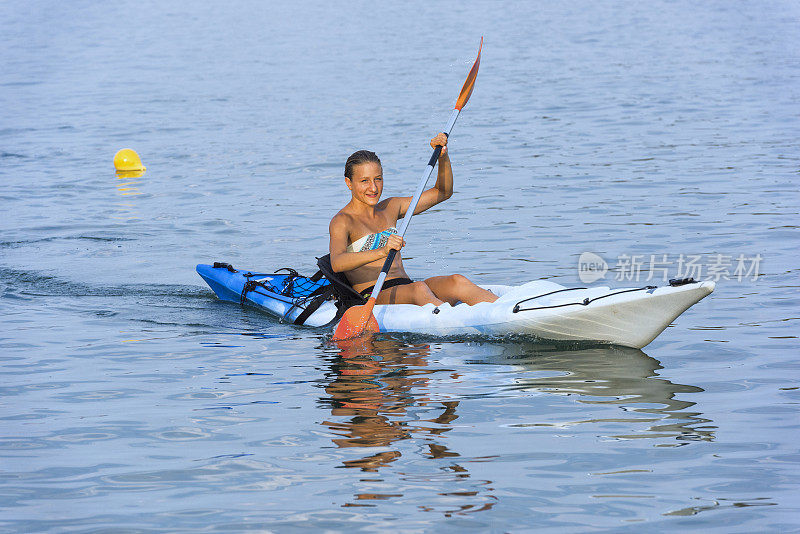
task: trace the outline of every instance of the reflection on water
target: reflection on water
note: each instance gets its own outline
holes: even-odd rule
[[[409,438],[409,430],[406,423],[402,418],[406,413],[406,408],[416,402],[411,393],[412,387],[424,385],[425,377],[409,371],[412,367],[424,367],[428,349],[427,345],[404,347],[391,338],[371,340],[359,340],[340,343],[341,353],[331,367],[336,378],[325,388],[330,397],[321,400],[329,405],[333,416],[350,418],[339,422],[327,421],[323,423],[341,437],[333,440],[338,447],[387,447],[397,440]],[[344,463],[346,467],[357,467],[365,471],[377,471],[378,467],[388,464],[401,456],[398,451],[391,450]]]
[[[136,179],[142,177],[145,171],[117,171],[116,174],[117,181],[115,185],[118,194],[124,197],[136,196],[142,194],[138,187],[142,182]],[[119,219],[136,219],[140,218],[135,205],[131,202],[116,202],[120,214],[114,218]]]
[[[429,345],[402,342],[389,336],[376,336],[371,339],[337,342],[339,351],[330,363],[330,381],[325,388],[326,395],[318,401],[329,409],[335,420],[326,420],[321,423],[338,437],[331,440],[339,448],[377,448],[381,450],[344,461],[341,467],[375,473],[403,456],[399,442],[410,439],[421,439],[424,443],[420,456],[437,462],[436,473],[424,474],[424,478],[440,478],[444,475],[457,483],[471,478],[468,470],[455,461],[461,454],[448,448],[440,437],[452,429],[450,423],[457,419],[458,401],[432,401],[427,394],[429,374],[451,371],[447,369],[429,367],[427,357],[430,353]],[[473,484],[468,491],[448,492],[447,497],[466,498],[468,502],[462,503],[452,509],[444,511],[445,515],[472,512],[490,509],[497,502],[493,495],[480,495]],[[357,493],[354,501],[343,506],[372,506],[363,501],[390,499],[403,494]],[[427,419],[416,415],[435,411],[435,416]],[[492,481],[477,481],[478,486],[488,488]],[[420,476],[407,473],[402,476],[407,480]],[[423,510],[434,510],[425,506],[419,506]]]
[[[636,349],[604,346],[574,349],[523,341],[462,344],[466,358],[452,362],[457,369],[445,368],[441,362],[432,363],[428,344],[379,335],[371,339],[337,343],[337,351],[328,363],[330,371],[320,403],[332,416],[321,423],[336,436],[331,440],[336,447],[351,449],[354,456],[342,461],[341,468],[355,468],[376,476],[362,481],[384,482],[386,477],[399,474],[401,481],[448,481],[451,492],[436,494],[448,502],[443,507],[432,501],[418,508],[455,515],[490,509],[497,501],[491,480],[475,480],[466,467],[473,462],[502,461],[504,456],[470,457],[448,447],[454,440],[445,435],[456,427],[460,399],[470,398],[469,387],[465,391],[464,375],[474,374],[489,384],[480,395],[500,398],[518,404],[532,392],[574,397],[574,401],[555,411],[535,401],[524,401],[534,422],[513,424],[508,427],[535,427],[561,432],[563,428],[590,423],[596,425],[600,435],[617,439],[655,439],[654,446],[675,447],[694,441],[713,441],[715,427],[697,411],[690,411],[697,403],[676,398],[681,394],[703,392],[699,387],[674,383],[657,375],[661,362]],[[403,493],[359,492],[345,506],[375,506],[364,502],[402,497]],[[393,473],[388,467],[409,453],[402,466],[423,457],[422,472]],[[434,386],[448,389],[448,400],[435,400]]]
[[[137,186],[142,182],[134,179],[142,177],[145,171],[118,171],[116,174],[118,182],[116,184],[117,191],[124,196],[141,194]]]
[[[618,406],[621,412],[613,418],[598,418],[580,419],[581,411],[576,410],[576,420],[515,426],[566,426],[584,423],[624,423],[645,424],[647,428],[631,433],[608,436],[619,439],[672,438],[678,443],[662,443],[657,446],[679,446],[691,441],[713,441],[715,426],[710,426],[711,420],[701,417],[701,412],[687,411],[697,403],[676,399],[677,394],[704,392],[698,387],[674,383],[657,375],[657,370],[663,368],[660,362],[638,349],[611,346],[586,348],[581,350],[567,350],[535,343],[517,343],[503,345],[491,344],[498,349],[495,355],[480,363],[511,364],[521,369],[510,389],[533,390],[560,395],[579,395],[576,401],[581,404]]]

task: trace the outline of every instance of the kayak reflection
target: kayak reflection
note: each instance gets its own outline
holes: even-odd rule
[[[710,419],[701,417],[702,412],[688,411],[697,403],[676,398],[679,394],[704,392],[699,387],[674,383],[658,376],[657,370],[664,369],[660,362],[638,349],[613,346],[592,347],[576,350],[567,350],[536,343],[516,343],[512,344],[487,344],[492,356],[480,363],[511,364],[525,371],[515,376],[511,390],[532,390],[561,395],[579,395],[577,403],[607,406],[620,408],[606,417],[535,423],[531,425],[521,424],[515,426],[566,426],[587,423],[604,423],[609,422],[644,423],[647,427],[634,433],[617,434],[608,436],[619,439],[672,438],[678,443],[666,443],[659,446],[679,446],[691,441],[713,441],[715,427]]]
[[[450,369],[428,367],[427,359],[431,347],[425,343],[407,343],[389,336],[378,335],[370,338],[363,338],[335,342],[338,352],[330,361],[330,381],[325,388],[327,395],[319,399],[319,403],[330,409],[332,419],[323,421],[322,425],[337,436],[331,440],[338,448],[379,448],[378,452],[343,461],[342,467],[359,469],[363,472],[376,472],[400,458],[405,450],[412,449],[426,459],[442,461],[434,470],[414,476],[441,480],[441,476],[450,477],[460,485],[467,483],[471,487],[463,495],[467,501],[444,513],[465,513],[490,509],[495,502],[495,497],[474,489],[489,486],[491,481],[470,481],[469,471],[455,461],[461,454],[449,449],[441,437],[451,430],[450,423],[457,419],[458,401],[432,401],[428,395],[429,376],[436,373],[452,373]],[[356,493],[354,502],[344,506],[369,506],[365,501],[402,497],[402,494]],[[409,447],[401,447],[400,442],[410,439],[417,441]],[[420,453],[420,442],[424,445]]]

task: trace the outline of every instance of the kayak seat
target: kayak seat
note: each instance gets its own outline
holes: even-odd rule
[[[338,310],[337,319],[350,307],[363,304],[367,301],[363,296],[353,289],[346,277],[343,273],[338,273],[333,270],[330,259],[330,253],[317,259],[317,265],[324,276],[330,283],[333,288],[336,301],[336,305]]]

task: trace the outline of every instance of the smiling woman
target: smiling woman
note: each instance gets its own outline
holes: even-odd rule
[[[461,275],[430,278],[421,283],[415,283],[410,280],[392,283],[403,286],[388,288],[386,293],[382,291],[395,259],[404,243],[402,239],[406,232],[412,216],[452,196],[452,171],[446,145],[448,137],[460,113],[472,94],[479,67],[483,38],[481,38],[478,54],[466,79],[444,131],[430,141],[434,150],[413,197],[389,200],[374,206],[364,203],[360,211],[365,222],[374,215],[376,207],[380,206],[394,216],[394,221],[403,216],[397,236],[388,236],[386,245],[380,251],[386,256],[380,271],[369,273],[371,280],[376,273],[374,284],[363,291],[370,294],[365,305],[352,307],[344,313],[335,330],[333,340],[339,340],[357,337],[367,331],[378,332],[377,322],[372,314],[376,302],[391,303],[406,303],[420,305],[431,303],[438,305],[445,301],[454,305],[460,301],[470,305],[482,302],[493,302],[498,299],[494,294],[477,286]],[[339,263],[342,246],[348,241],[347,208],[356,213],[360,210],[356,196],[331,222],[330,261],[336,260],[335,270],[348,271]],[[345,259],[355,260],[353,267],[379,262],[380,257],[363,261],[365,253],[346,253],[352,255]],[[433,189],[423,191],[437,163],[439,168],[437,182]],[[373,188],[369,193],[379,199],[379,192]],[[347,178],[351,192],[353,179]]]
[[[392,250],[397,252],[377,299],[379,304],[437,304],[463,302],[470,305],[480,302],[494,302],[498,296],[479,287],[462,275],[437,276],[416,283],[406,274],[399,251],[406,244],[396,227],[398,219],[405,216],[411,205],[412,197],[391,197],[381,201],[384,180],[381,162],[376,153],[360,149],[349,157],[345,165],[345,183],[352,193],[351,201],[335,215],[330,224],[330,253],[332,269],[337,272],[343,272],[356,291],[368,296],[373,290],[384,262]],[[451,197],[453,192],[453,176],[447,146],[447,135],[440,133],[430,141],[433,148],[442,147],[438,156],[438,174],[436,184],[421,195],[413,214],[418,214]]]

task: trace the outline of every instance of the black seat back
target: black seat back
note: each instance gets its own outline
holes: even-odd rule
[[[317,259],[317,265],[322,273],[329,281],[333,287],[336,297],[339,316],[347,309],[356,305],[361,305],[365,303],[366,299],[356,291],[352,287],[346,277],[343,273],[334,272],[330,260],[330,253]]]

